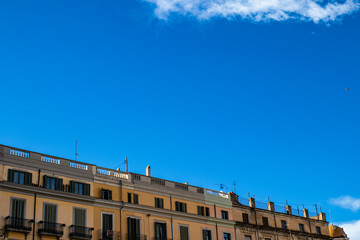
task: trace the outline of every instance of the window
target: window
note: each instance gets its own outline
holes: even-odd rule
[[[301,232],[305,232],[304,224],[299,224],[299,231]]]
[[[187,212],[187,204],[185,203],[180,202],[176,201],[175,203],[176,209],[176,211],[183,212],[187,213],[185,212]]]
[[[158,208],[164,208],[164,206],[163,201],[164,203],[163,199],[159,198],[155,198],[155,207]]]
[[[203,240],[212,240],[212,235],[210,230],[203,229],[202,232],[202,234]]]
[[[261,218],[263,219],[263,226],[269,226],[268,218],[266,217]]]
[[[287,229],[287,222],[285,220],[281,220],[281,225],[283,229]]]
[[[228,212],[226,211],[221,211],[221,218],[224,219],[229,219],[228,214]]]
[[[265,240],[271,240],[271,238],[265,238]]]
[[[243,222],[244,223],[249,223],[249,218],[248,214],[244,213],[242,214]]]
[[[316,228],[316,232],[317,234],[321,234],[321,228],[317,226]]]
[[[249,235],[245,235],[245,240],[252,240],[252,237]]]
[[[12,198],[11,201],[11,213],[10,217],[14,219],[16,220],[14,221],[17,222],[16,219],[24,219],[25,215],[25,200]],[[20,222],[22,222],[21,220]]]
[[[77,194],[84,195],[90,196],[90,184],[87,184],[74,181],[70,181],[70,192]]]
[[[207,206],[205,209],[205,214],[206,216],[210,216],[210,210]]]
[[[58,178],[51,177],[44,175],[43,178],[43,187],[49,189],[54,190],[63,191],[63,180]]]
[[[163,223],[155,222],[155,240],[167,240],[166,225],[166,223]]]
[[[102,214],[102,230],[101,234],[102,236],[102,240],[112,240],[114,236],[113,225],[113,214],[103,213]]]
[[[205,212],[205,210],[203,206],[198,206],[197,209],[197,214],[203,216],[204,216]]]
[[[111,190],[103,189],[102,190],[102,199],[111,200],[112,200],[112,192]]]
[[[128,203],[138,204],[139,199],[138,194],[128,193]]]
[[[46,223],[56,223],[57,221],[57,206],[53,204],[49,204],[45,203],[44,206],[44,219],[43,217],[45,224],[45,229],[46,227]],[[54,224],[49,224],[49,226],[52,225]]]
[[[231,240],[231,234],[229,233],[223,233],[223,240]]]
[[[74,223],[75,227],[86,227],[86,210],[84,209],[78,208],[74,208]]]
[[[17,184],[28,185],[32,185],[32,173],[24,172],[11,169],[8,169],[8,182],[16,183]]]
[[[189,240],[189,228],[186,226],[180,226],[180,240]]]
[[[136,240],[140,239],[141,235],[140,234],[140,219],[139,219],[128,217],[127,219],[128,227],[127,225],[128,235],[127,240]]]

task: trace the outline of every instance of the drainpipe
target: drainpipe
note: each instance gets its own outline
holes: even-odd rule
[[[122,210],[124,206],[124,202],[122,200],[122,181],[121,179],[119,183],[120,187],[120,201],[121,205],[120,210],[120,240],[123,240],[123,233],[122,224],[123,226],[122,221]]]
[[[35,235],[36,229],[35,231],[36,223],[36,205],[37,195],[35,192],[34,197],[34,201],[33,220],[34,220],[33,225],[33,240],[35,240]],[[42,170],[38,169],[38,174],[37,187],[41,186],[40,185],[40,175],[41,171]]]
[[[171,234],[172,240],[174,240],[173,231],[173,218],[171,215]],[[170,193],[170,210],[172,210],[172,196]]]
[[[216,222],[216,239],[218,240],[218,226]],[[216,214],[216,204],[214,204],[214,211],[215,219],[217,217]]]

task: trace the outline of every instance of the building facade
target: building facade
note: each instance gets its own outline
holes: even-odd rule
[[[226,193],[152,177],[151,174],[143,175],[104,168],[94,165],[2,145],[0,145],[0,239],[73,239],[88,240],[92,239],[111,240],[241,240],[330,239],[325,215],[321,213],[315,217],[299,217],[289,212],[285,213],[277,212],[275,208],[262,209],[255,206],[255,199],[249,198],[249,204],[242,204],[234,193]],[[282,226],[286,220],[286,229]]]

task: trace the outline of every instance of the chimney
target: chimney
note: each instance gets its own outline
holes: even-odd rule
[[[251,208],[255,208],[255,199],[250,197],[249,197],[249,205]]]
[[[304,218],[309,218],[309,214],[308,209],[303,208],[303,212]]]
[[[292,215],[292,207],[290,205],[286,205],[286,208],[287,214]]]
[[[149,164],[146,168],[146,176],[150,177],[151,175],[151,169]]]
[[[276,211],[275,210],[275,207],[274,202],[269,201],[268,204],[268,210],[272,212]]]
[[[319,220],[326,221],[326,214],[322,212],[320,212],[319,215]]]

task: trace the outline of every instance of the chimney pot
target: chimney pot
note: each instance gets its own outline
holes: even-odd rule
[[[150,178],[151,174],[151,169],[149,164],[146,168],[146,176],[149,176]]]

